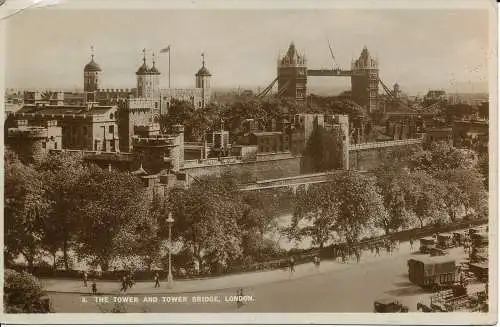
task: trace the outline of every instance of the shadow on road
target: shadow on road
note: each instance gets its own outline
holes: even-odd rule
[[[418,286],[413,284],[410,286],[404,287],[392,290],[385,292],[387,294],[394,296],[405,296],[422,294],[426,294],[427,292]]]
[[[398,282],[394,283],[394,286],[403,287],[415,286],[415,284],[414,284],[409,281],[404,281],[402,282]]]

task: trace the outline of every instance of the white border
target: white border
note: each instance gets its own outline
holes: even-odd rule
[[[497,213],[498,195],[497,191],[498,143],[497,127],[498,123],[497,101],[498,87],[497,81],[498,71],[497,60],[498,48],[497,9],[494,0],[381,0],[377,1],[355,0],[311,0],[307,1],[277,0],[202,0],[195,1],[177,0],[164,1],[160,0],[65,0],[8,0],[0,9],[0,38],[3,42],[0,47],[0,74],[4,74],[5,56],[5,28],[10,14],[22,14],[22,9],[28,7],[52,6],[63,9],[224,9],[331,9],[335,8],[366,9],[428,9],[432,10],[449,8],[464,9],[487,9],[490,13],[490,51],[492,55],[489,60],[490,74],[489,78],[490,98],[490,231],[490,283],[496,287],[490,287],[490,312],[486,314],[456,313],[423,314],[419,313],[393,314],[307,313],[266,313],[206,314],[202,313],[186,314],[169,313],[159,314],[155,313],[139,314],[50,314],[46,315],[28,314],[2,315],[1,322],[12,323],[34,323],[38,324],[57,323],[86,324],[90,323],[161,324],[170,323],[187,324],[232,324],[236,323],[263,324],[395,324],[418,325],[422,324],[443,325],[468,325],[472,324],[487,325],[497,323],[497,297],[498,235]],[[3,106],[5,76],[0,76],[0,106]],[[0,278],[0,285],[3,290],[3,278]],[[0,200],[3,204],[3,187]],[[3,265],[3,251],[0,257]],[[5,113],[1,109],[0,118]],[[0,239],[3,243],[3,232]],[[1,164],[3,169],[3,155]],[[3,172],[1,176],[3,183]]]

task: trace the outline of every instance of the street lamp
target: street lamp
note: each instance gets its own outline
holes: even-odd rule
[[[168,225],[169,229],[169,244],[168,248],[169,252],[168,253],[169,257],[168,261],[169,261],[168,281],[167,286],[169,288],[173,288],[173,284],[172,267],[171,261],[172,243],[172,236],[171,231],[174,221],[172,217],[172,213],[170,212],[166,221]]]

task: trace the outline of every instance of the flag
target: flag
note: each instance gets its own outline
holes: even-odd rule
[[[160,53],[165,53],[170,51],[170,45],[165,48],[160,50]]]

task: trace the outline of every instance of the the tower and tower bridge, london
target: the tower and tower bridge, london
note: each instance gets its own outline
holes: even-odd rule
[[[350,169],[365,170],[371,168],[387,151],[404,146],[412,146],[422,142],[421,130],[413,126],[405,138],[397,137],[383,142],[361,143],[352,137],[351,123],[346,115],[300,114],[273,125],[273,130],[260,131],[248,125],[247,137],[242,140],[233,139],[226,130],[213,131],[204,143],[184,142],[184,127],[177,124],[168,136],[160,131],[159,116],[168,114],[169,108],[174,100],[189,101],[196,110],[202,110],[213,101],[210,74],[203,56],[201,66],[195,75],[194,87],[183,89],[160,88],[160,74],[153,55],[150,66],[144,50],[142,62],[136,72],[136,87],[132,89],[101,89],[100,83],[103,71],[94,59],[94,53],[83,69],[83,94],[67,93],[60,91],[25,91],[23,108],[9,114],[6,120],[6,143],[20,153],[21,157],[36,159],[51,151],[63,151],[68,152],[104,167],[129,171],[141,177],[151,190],[161,190],[179,184],[185,185],[199,176],[210,174],[220,174],[227,169],[253,176],[242,189],[251,189],[265,183],[265,188],[322,182],[327,180],[326,175],[322,173],[311,175],[309,160],[302,153],[314,129],[319,126],[332,133],[337,141],[334,151],[338,158],[336,169]],[[367,113],[377,110],[380,83],[389,96],[395,96],[380,80],[378,62],[370,56],[367,47],[363,48],[359,57],[352,62],[350,69],[309,69],[305,56],[298,53],[293,42],[284,56],[277,61],[277,78],[256,97],[267,96],[277,83],[277,96],[290,98],[303,105],[307,100],[307,79],[312,76],[329,77],[351,77],[351,99]]]

